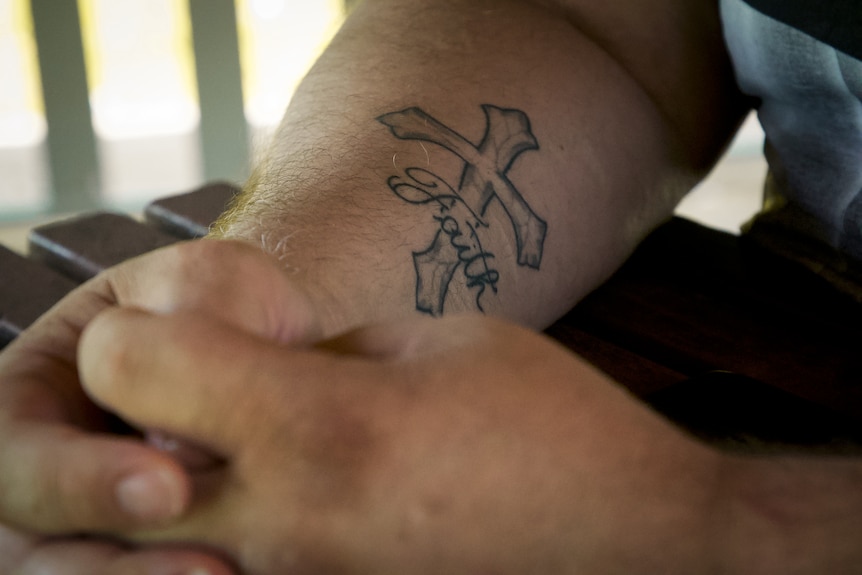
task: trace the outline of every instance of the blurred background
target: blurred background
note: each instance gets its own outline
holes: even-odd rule
[[[294,89],[344,19],[349,2],[331,0],[0,0],[0,219],[11,220],[51,211],[70,211],[105,205],[131,210],[156,196],[177,192],[219,177],[241,182],[247,174],[249,162],[278,123]]]
[[[103,207],[134,212],[154,198],[186,191],[214,178],[241,182],[282,115],[297,84],[339,27],[355,0],[0,0],[0,242],[3,229],[62,214]],[[709,225],[734,232],[757,209],[765,166],[761,155],[762,133],[751,118],[715,174],[684,201],[678,212]]]

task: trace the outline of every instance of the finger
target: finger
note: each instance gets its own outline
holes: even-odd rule
[[[92,407],[80,391],[77,377],[76,358],[78,339],[85,325],[100,312],[114,303],[109,289],[102,283],[95,283],[90,286],[77,288],[0,353],[0,417],[23,417],[66,421],[88,426],[93,415]]]
[[[88,434],[60,424],[19,424],[9,431],[0,450],[0,468],[5,472],[0,478],[0,491],[4,496],[0,502],[0,513],[9,524],[39,533],[52,533],[101,530],[162,525],[182,515],[189,504],[191,496],[190,480],[178,463],[135,440]]]
[[[241,433],[248,423],[243,418],[254,418],[272,397],[273,388],[287,389],[284,385],[274,386],[268,383],[267,374],[273,365],[281,363],[280,356],[290,354],[290,350],[199,315],[156,316],[138,310],[116,309],[104,313],[91,323],[82,337],[79,355],[82,382],[86,391],[98,403],[135,425],[162,430],[195,442],[221,456],[230,456],[240,444]]]
[[[384,360],[412,359],[420,355],[426,357],[451,349],[462,349],[468,345],[475,345],[475,341],[483,341],[489,329],[493,329],[502,332],[514,328],[506,324],[488,319],[476,323],[476,316],[462,315],[439,319],[431,318],[413,318],[359,328],[325,341],[318,343],[315,347],[343,354],[357,355]]]
[[[294,282],[290,281],[278,261],[248,243],[224,240],[199,240],[174,245],[130,261],[112,270],[107,278],[120,304],[158,313],[195,312],[202,313],[259,336],[287,343],[306,343],[318,339],[321,328],[310,297]]]
[[[88,426],[95,415],[81,394],[76,373],[76,354],[79,337],[86,325],[99,313],[115,305],[141,308],[155,313],[196,312],[208,315],[259,336],[287,343],[307,343],[317,340],[322,329],[310,298],[303,290],[288,279],[275,260],[250,245],[227,240],[208,240],[183,243],[150,253],[107,270],[68,295],[0,354],[0,372],[3,384],[0,388],[1,415],[26,413]],[[40,390],[38,401],[34,403],[33,398]]]
[[[130,550],[111,543],[91,540],[61,540],[39,545],[33,548],[27,556],[14,563],[9,563],[10,568],[1,572],[17,575],[232,575],[236,572],[225,562],[202,551],[164,548],[139,550]]]
[[[232,241],[203,240],[178,244],[144,256],[115,268],[107,277],[118,303],[158,313],[192,312],[209,316],[264,338],[296,345],[317,340],[321,331],[317,314],[313,312],[311,300],[299,286],[289,281],[277,261],[250,244]],[[190,470],[206,469],[219,464],[218,458],[162,431],[146,435],[154,447],[169,447],[168,452]]]
[[[166,520],[180,513],[188,496],[187,480],[177,474],[176,466],[167,458],[130,442],[108,442],[83,435],[81,429],[104,430],[105,418],[80,389],[75,358],[78,339],[85,324],[100,311],[114,304],[113,296],[104,283],[95,282],[90,289],[79,288],[0,355],[0,519],[33,530],[52,532],[106,526],[133,526]],[[121,500],[108,487],[147,469],[173,483],[172,496],[159,497],[159,503],[149,506],[138,482],[125,485],[138,486],[139,495]]]
[[[33,547],[37,542],[35,537],[25,535],[14,530],[4,525],[0,524],[0,573],[5,574],[13,573],[13,567],[22,563],[25,556]]]

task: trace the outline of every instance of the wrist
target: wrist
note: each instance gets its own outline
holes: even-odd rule
[[[862,559],[862,551],[855,540],[862,511],[862,499],[857,495],[860,478],[858,464],[846,459],[788,457],[768,458],[734,457],[727,476],[723,532],[716,535],[723,539],[727,573],[782,574],[855,573]]]
[[[385,293],[397,288],[394,281],[377,288],[370,279],[371,266],[357,270],[359,258],[340,258],[323,245],[327,240],[321,238],[316,248],[307,244],[307,240],[272,223],[262,219],[252,224],[246,218],[234,216],[228,225],[219,226],[210,234],[211,238],[243,244],[267,255],[272,265],[288,281],[278,282],[279,290],[289,292],[286,297],[273,297],[274,301],[302,301],[303,317],[310,316],[314,319],[313,341],[329,338],[361,325],[405,315],[407,302],[396,301],[399,294]],[[283,329],[291,330],[289,325],[282,325]],[[381,306],[381,302],[388,302],[387,306]]]

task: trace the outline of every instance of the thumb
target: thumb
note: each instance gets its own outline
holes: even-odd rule
[[[192,313],[205,315],[247,332],[270,340],[293,344],[311,343],[319,339],[322,331],[320,319],[311,298],[299,284],[289,279],[278,262],[258,248],[242,242],[223,240],[200,240],[171,246],[136,259],[110,270],[104,277],[121,307],[134,307],[161,314]],[[170,455],[190,470],[203,470],[211,467],[218,461],[203,450],[160,430],[150,429],[146,434],[148,443]]]
[[[320,320],[311,297],[301,286],[286,275],[279,262],[252,245],[237,241],[204,239],[177,244],[149,253],[111,269],[105,276],[120,307],[135,307],[155,313],[167,314],[189,312],[202,313],[258,336],[287,343],[310,343],[319,338],[321,333]]]
[[[136,426],[160,430],[193,442],[217,455],[228,458],[237,452],[248,429],[261,424],[255,421],[271,401],[285,401],[272,398],[274,392],[284,395],[289,387],[284,382],[270,386],[267,376],[274,361],[283,364],[282,356],[293,353],[289,349],[202,315],[182,314],[159,316],[128,308],[114,308],[103,313],[93,320],[82,335],[78,358],[81,380],[85,391],[97,403]]]

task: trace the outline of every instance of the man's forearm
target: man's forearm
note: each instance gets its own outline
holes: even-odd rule
[[[250,240],[280,258],[300,282],[310,286],[328,332],[417,312],[435,315],[466,309],[501,315],[535,327],[546,326],[612,273],[644,235],[666,216],[726,141],[736,119],[723,91],[729,79],[711,67],[709,98],[695,89],[687,100],[661,82],[651,84],[645,62],[626,58],[643,44],[668,42],[645,33],[628,48],[615,47],[612,39],[594,39],[604,20],[584,20],[572,6],[541,6],[527,1],[424,0],[369,0],[358,8],[298,90],[267,155],[255,171],[236,207],[221,220],[216,234]],[[698,86],[700,68],[679,64],[698,55],[675,56],[674,49],[692,49],[685,34],[665,46],[669,64]],[[697,26],[715,16],[708,1],[700,8],[683,10]],[[718,59],[714,38],[702,30],[705,60]],[[692,135],[691,118],[700,112],[708,133]],[[588,7],[587,12],[640,10],[623,6],[611,9]],[[655,0],[665,8],[685,3]]]

